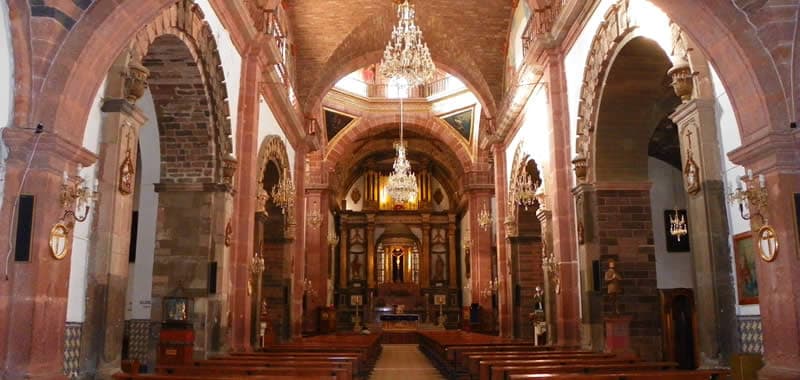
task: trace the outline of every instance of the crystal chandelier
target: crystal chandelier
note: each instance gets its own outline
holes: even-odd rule
[[[272,187],[271,195],[275,203],[282,208],[282,214],[286,214],[286,210],[295,202],[295,191],[293,182],[288,174],[288,170],[285,169],[278,184]]]
[[[386,188],[387,193],[393,200],[397,204],[408,202],[416,197],[417,187],[417,179],[415,175],[411,170],[411,166],[406,157],[406,150],[403,141],[403,99],[401,96],[400,101],[400,141],[394,145],[397,153],[393,166],[394,171],[390,174]]]
[[[404,79],[410,87],[423,84],[432,79],[436,70],[427,45],[423,41],[421,29],[415,23],[415,8],[405,0],[401,0],[397,11],[399,20],[398,25],[393,28],[392,37],[385,49],[380,68],[380,73],[388,78]]]
[[[516,178],[514,186],[514,199],[518,205],[523,206],[527,212],[529,206],[534,206],[536,198],[535,189],[539,187],[539,183],[532,180],[530,175],[521,175]]]
[[[674,210],[672,215],[670,215],[670,234],[676,238],[679,243],[682,237],[688,234],[688,229],[686,221],[684,216],[679,211],[676,206]]]

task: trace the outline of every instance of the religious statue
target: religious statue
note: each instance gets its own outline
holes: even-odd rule
[[[437,259],[435,263],[434,274],[434,280],[437,281],[444,281],[445,263],[443,259],[442,260],[442,255],[437,255]]]
[[[403,269],[404,257],[404,250],[396,248],[391,251],[392,257],[392,281],[396,283],[404,283],[404,273]]]
[[[534,312],[537,313],[543,313],[544,311],[544,292],[540,285],[539,287],[538,284],[535,288],[534,295]]]
[[[622,278],[615,268],[616,264],[614,260],[610,260],[608,264],[608,270],[605,272],[604,281],[607,287],[607,293],[609,297],[612,307],[614,310],[615,314],[619,314],[619,309],[617,299],[619,294],[621,294],[623,290],[620,281],[621,283]]]
[[[358,255],[353,255],[353,259],[350,263],[351,271],[351,279],[356,280],[360,280],[361,272],[361,264],[359,260]]]

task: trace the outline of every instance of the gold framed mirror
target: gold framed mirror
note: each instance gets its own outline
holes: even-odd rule
[[[779,252],[779,243],[776,232],[772,226],[764,225],[757,231],[757,246],[759,254],[764,261],[769,262],[773,261]]]

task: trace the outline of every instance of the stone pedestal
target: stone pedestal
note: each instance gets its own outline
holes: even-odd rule
[[[604,321],[605,327],[605,347],[604,351],[608,353],[613,353],[622,356],[635,355],[631,349],[630,326],[633,317],[629,315],[617,315],[615,316],[606,317]]]

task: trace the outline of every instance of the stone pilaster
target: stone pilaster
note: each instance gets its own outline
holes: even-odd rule
[[[684,184],[687,191],[687,208],[690,244],[693,257],[697,322],[697,333],[700,367],[713,367],[726,364],[738,340],[735,315],[735,300],[728,237],[729,233],[725,211],[725,190],[722,178],[723,169],[719,152],[719,141],[713,100],[691,100],[680,105],[670,117],[677,124],[684,172]],[[690,183],[688,170],[698,170],[694,178]]]
[[[124,99],[106,99],[102,107],[104,114],[100,145],[99,176],[99,197],[96,204],[98,212],[93,237],[93,251],[87,273],[87,287],[86,318],[82,338],[81,373],[95,373],[101,377],[108,377],[119,369],[122,350],[122,338],[124,334],[124,315],[128,277],[128,258],[131,235],[131,214],[135,195],[134,188],[139,130],[146,121],[146,117],[135,105]],[[133,169],[126,179],[122,178],[123,164],[127,170]]]
[[[324,306],[327,289],[327,270],[331,259],[327,241],[327,235],[329,220],[329,199],[327,190],[315,188],[306,190],[306,230],[305,241],[306,263],[305,276],[311,283],[314,292],[306,292],[306,304],[304,319],[311,322],[314,331],[318,325],[318,310],[320,306]]]
[[[0,282],[0,314],[7,318],[0,325],[0,358],[4,361],[0,377],[12,379],[21,378],[41,378],[56,379],[63,378],[63,340],[65,328],[69,274],[71,256],[59,261],[51,255],[48,243],[50,230],[64,213],[59,197],[63,171],[75,175],[77,165],[90,166],[97,158],[90,152],[55,133],[34,134],[30,131],[16,128],[5,128],[3,132],[3,139],[10,150],[6,165],[5,188],[16,190],[8,195],[12,200],[4,203],[0,227],[8,232],[10,223],[17,223],[12,214],[13,199],[25,173],[31,153],[36,144],[36,159],[31,162],[21,193],[35,196],[30,254],[30,262],[17,262],[10,258],[8,264],[8,278]],[[8,245],[13,236],[3,234],[1,244]],[[71,238],[66,244],[72,245]]]
[[[794,210],[797,206],[793,201],[794,195],[800,192],[800,164],[796,155],[800,148],[800,134],[795,130],[790,132],[774,132],[755,139],[751,142],[729,153],[732,161],[765,176],[769,205],[765,213],[771,226],[775,229],[780,247],[774,261],[768,263],[758,258],[757,265],[760,292],[759,302],[763,327],[764,356],[765,366],[758,372],[759,379],[778,380],[800,379],[800,326],[797,322],[800,317],[800,256],[794,218]]]
[[[228,307],[222,315],[229,330],[228,345],[231,350],[241,352],[251,350],[252,333],[250,320],[252,313],[251,298],[247,291],[251,274],[249,266],[251,257],[255,251],[254,242],[254,231],[255,223],[254,212],[256,208],[257,184],[254,178],[258,178],[257,173],[259,106],[258,84],[260,77],[258,51],[252,51],[243,57],[241,84],[239,100],[238,124],[236,134],[236,156],[239,161],[238,173],[234,180],[236,192],[233,202],[233,215],[231,223],[233,233],[229,257],[226,263],[228,270],[223,282],[228,292]]]
[[[540,222],[541,230],[541,240],[542,248],[541,252],[542,260],[542,269],[544,277],[543,285],[543,289],[545,296],[545,319],[548,331],[547,338],[548,344],[555,344],[555,332],[554,325],[556,297],[556,288],[559,288],[560,294],[560,280],[556,266],[548,266],[548,257],[555,265],[555,256],[553,250],[552,212],[541,205],[536,214]]]
[[[456,232],[455,215],[453,214],[448,215],[449,220],[447,233],[448,235],[448,266],[449,270],[448,277],[448,284],[451,289],[457,289],[458,281],[457,281],[456,248],[456,242],[455,238]]]
[[[422,289],[430,287],[430,263],[431,259],[430,244],[430,235],[431,231],[430,218],[430,214],[423,214],[422,217],[422,243],[421,251],[420,280]]]

